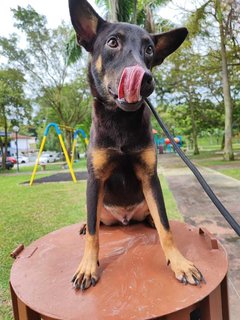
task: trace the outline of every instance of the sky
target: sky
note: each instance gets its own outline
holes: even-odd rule
[[[14,31],[12,13],[10,8],[17,8],[18,5],[24,7],[25,7],[29,4],[39,13],[45,15],[47,18],[49,28],[54,28],[58,26],[61,22],[63,20],[70,24],[70,21],[68,7],[68,0],[8,0],[6,1],[1,1],[0,8],[0,36],[7,36]],[[161,10],[162,15],[166,18],[174,21],[178,21],[176,6],[174,10],[173,5],[169,7]],[[189,0],[174,0],[180,7],[185,7]],[[96,10],[97,9],[94,0],[88,0]]]
[[[26,0],[8,0],[6,1],[1,1],[0,6],[0,36],[8,36],[8,34],[14,32],[12,13],[10,8],[17,8],[18,5],[23,7],[27,7],[27,5],[31,5],[37,12],[46,16],[47,18],[49,28],[54,28],[58,26],[61,22],[63,20],[70,23],[69,13],[68,8],[68,0]],[[96,8],[94,0],[88,1]]]

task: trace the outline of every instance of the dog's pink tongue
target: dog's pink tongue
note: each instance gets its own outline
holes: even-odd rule
[[[137,66],[126,67],[123,71],[120,81],[118,89],[118,98],[121,99],[125,99],[127,103],[134,103],[140,100],[141,99],[140,94],[142,80],[144,75],[145,71],[141,66]]]

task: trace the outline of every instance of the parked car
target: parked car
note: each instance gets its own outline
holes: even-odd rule
[[[55,160],[58,161],[64,161],[65,160],[65,156],[63,152],[58,152],[56,155]]]
[[[29,162],[29,158],[25,156],[21,155],[19,156],[18,157],[18,162],[19,164],[28,163]]]
[[[15,158],[11,156],[12,157],[7,157],[7,161],[9,161],[13,163],[14,164],[18,163],[17,162],[16,158]]]
[[[42,163],[51,163],[55,161],[55,157],[54,155],[45,153],[46,154],[42,154],[40,157],[39,161],[40,165]]]
[[[14,167],[14,163],[8,160],[6,160],[6,169],[9,170],[13,168]],[[2,158],[0,158],[0,169],[2,169]]]

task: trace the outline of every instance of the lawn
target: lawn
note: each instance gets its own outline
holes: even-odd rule
[[[59,171],[68,170],[68,169],[67,165],[64,165],[64,162],[60,161],[62,162],[58,162],[50,163],[46,164],[46,169],[44,172],[41,165],[38,165],[37,170],[37,172],[43,172],[43,173],[51,171]],[[86,159],[80,159],[82,160],[75,161],[73,165],[73,169],[76,170],[81,170],[85,169],[86,171]],[[20,163],[19,168],[19,172],[22,173],[32,173],[33,169],[34,169],[34,165],[21,165]],[[17,165],[15,164],[13,168],[14,169],[7,170],[3,172],[0,168],[0,174],[3,173],[12,174],[17,173]]]
[[[230,169],[232,168],[224,169],[219,169],[218,171],[223,174],[234,178],[240,180],[240,162],[239,165],[239,169]]]
[[[13,262],[9,255],[21,242],[26,246],[36,239],[52,231],[67,225],[73,224],[85,219],[85,198],[86,182],[81,181],[75,184],[72,182],[62,183],[36,184],[31,187],[21,184],[29,179],[29,175],[24,174],[18,175],[0,175],[0,188],[1,192],[0,205],[0,281],[0,320],[8,320],[12,319],[11,304],[8,285],[10,269]],[[179,213],[175,202],[169,189],[165,179],[161,176],[161,180],[166,202],[166,206],[171,219],[182,219]]]
[[[21,243],[27,245],[34,240],[47,233],[63,226],[77,222],[84,218],[85,206],[85,182],[75,183],[63,183],[35,185],[31,187],[19,184],[29,179],[29,176],[0,176],[0,183],[1,196],[0,201],[0,263],[1,267],[0,278],[0,319],[11,319],[11,315],[8,291],[8,287],[9,271],[13,260],[9,257],[10,252]]]
[[[233,161],[227,161],[223,160],[223,156],[218,153],[215,152],[217,151],[200,151],[202,152],[198,155],[190,155],[189,157],[195,164],[213,169],[223,174],[240,180],[240,152],[239,150],[235,156],[235,160]]]

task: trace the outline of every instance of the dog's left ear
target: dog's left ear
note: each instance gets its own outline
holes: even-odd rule
[[[85,0],[69,0],[69,7],[71,19],[74,28],[76,32],[77,36],[78,43],[84,47],[87,51],[92,52],[94,42],[96,38],[98,30],[103,23],[107,22],[101,18],[95,11],[89,3]]]
[[[158,34],[152,35],[153,40],[155,44],[155,50],[154,59],[152,64],[152,68],[153,67],[162,63],[165,58],[172,53],[182,44],[186,37],[188,33],[187,29],[185,28],[178,28],[180,29],[175,29],[165,33]]]

